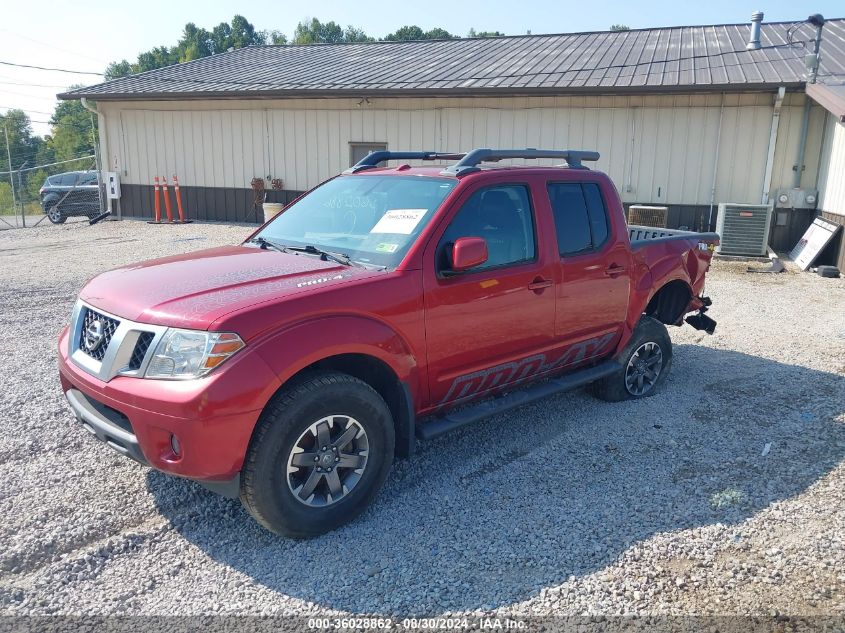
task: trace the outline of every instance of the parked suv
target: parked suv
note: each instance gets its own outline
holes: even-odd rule
[[[53,224],[62,224],[70,216],[93,216],[100,213],[100,195],[97,174],[95,170],[67,172],[53,175],[48,177],[39,191],[41,207]]]
[[[223,494],[240,498],[253,517],[273,531],[296,537],[317,535],[353,519],[377,496],[395,456],[411,456],[416,443],[548,395],[589,384],[597,396],[610,402],[651,396],[665,384],[674,353],[666,326],[685,323],[712,334],[716,324],[705,313],[711,301],[702,294],[717,234],[627,226],[620,198],[608,175],[585,168],[581,161],[599,159],[596,152],[480,149],[464,154],[377,151],[297,200],[241,244],[133,264],[99,275],[86,284],[58,341],[61,384],[72,410],[87,431],[116,451],[165,472],[195,480]],[[569,167],[489,166],[505,158],[566,160]],[[407,160],[458,161],[445,167],[411,167]],[[392,159],[398,166],[378,167]]]

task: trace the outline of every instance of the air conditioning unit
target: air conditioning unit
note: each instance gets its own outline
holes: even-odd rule
[[[658,228],[667,228],[668,207],[662,206],[630,205],[628,212],[628,225],[646,226]]]
[[[781,189],[776,192],[775,201],[775,206],[778,208],[804,209],[815,209],[818,198],[818,194],[817,190],[808,188],[796,188],[792,189]]]
[[[756,205],[725,203],[719,203],[718,208],[718,214],[716,231],[720,236],[720,243],[715,252],[726,255],[749,256],[761,256],[766,255],[773,207],[769,205]]]

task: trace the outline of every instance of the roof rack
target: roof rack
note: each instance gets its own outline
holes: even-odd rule
[[[473,149],[461,158],[458,163],[449,167],[442,171],[442,175],[462,176],[480,170],[479,164],[483,162],[496,162],[500,160],[516,158],[527,159],[562,159],[566,161],[568,168],[586,169],[581,161],[597,161],[600,157],[599,152],[582,150],[540,150],[532,148],[523,149],[497,150],[487,148]]]
[[[461,176],[480,170],[479,164],[483,162],[497,162],[504,159],[520,158],[525,159],[564,159],[569,168],[586,169],[581,161],[597,161],[600,157],[599,152],[582,150],[540,150],[532,148],[520,149],[497,150],[486,148],[479,148],[466,153],[442,153],[430,151],[422,152],[404,152],[376,151],[370,153],[342,173],[353,174],[360,171],[377,167],[380,163],[390,160],[457,160],[458,162],[442,171],[441,175]]]
[[[377,167],[379,163],[390,160],[458,160],[464,157],[466,153],[440,153],[431,151],[415,152],[404,151],[406,152],[376,151],[370,153],[359,161],[353,166],[342,173],[351,174],[363,170]]]

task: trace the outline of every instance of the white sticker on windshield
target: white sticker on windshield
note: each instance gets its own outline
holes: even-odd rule
[[[375,226],[370,231],[370,233],[411,234],[427,211],[427,209],[393,209],[386,212]]]

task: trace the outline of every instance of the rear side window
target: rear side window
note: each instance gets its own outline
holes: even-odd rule
[[[547,186],[554,217],[560,256],[569,256],[596,250],[607,240],[609,233],[605,205],[597,183],[552,183]]]

